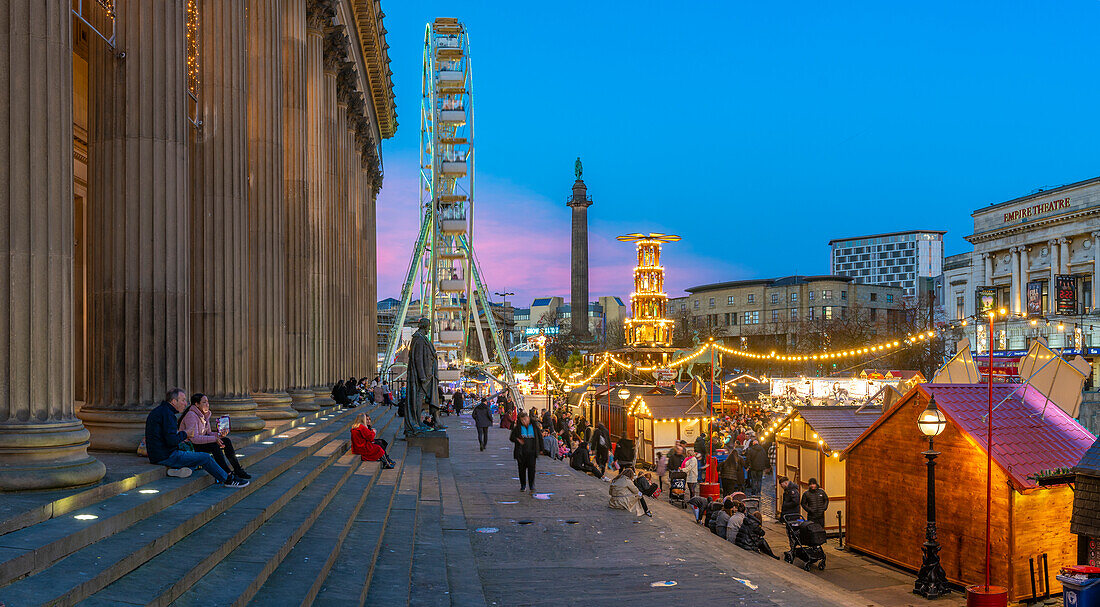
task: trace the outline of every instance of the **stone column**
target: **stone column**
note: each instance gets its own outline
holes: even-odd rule
[[[985,278],[984,282],[981,286],[990,286],[993,282],[995,252],[986,252],[983,256]]]
[[[310,319],[312,299],[309,289],[310,249],[308,150],[306,19],[306,0],[283,0],[283,125],[285,221],[284,226],[284,252],[285,308],[287,331],[287,385],[293,408],[298,411],[315,411],[319,409],[310,386],[314,363],[310,348]]]
[[[1020,251],[1021,285],[1021,312],[1026,314],[1027,310],[1027,303],[1028,283],[1030,279],[1030,264],[1029,255],[1030,247],[1026,245],[1019,246]]]
[[[90,36],[90,82],[91,92],[89,226],[91,248],[88,293],[89,386],[85,405],[78,414],[92,434],[91,444],[94,449],[134,452],[143,437],[147,412],[163,399],[170,387],[188,387],[189,344],[188,269],[189,240],[187,143],[191,127],[187,108],[185,0],[137,0],[117,4],[117,48],[127,53],[123,59],[97,37]],[[153,23],[158,24],[155,37],[149,33]]]
[[[354,327],[349,321],[348,309],[351,299],[348,295],[349,281],[347,274],[347,264],[351,246],[348,239],[348,216],[347,212],[348,196],[347,173],[347,104],[343,95],[337,91],[333,134],[334,146],[333,155],[336,186],[332,199],[333,209],[333,232],[336,236],[334,247],[335,258],[331,268],[332,285],[336,295],[334,310],[336,322],[333,327],[333,341],[334,345],[333,360],[337,363],[335,371],[339,378],[347,379],[350,374],[352,353],[348,344],[348,338]]]
[[[338,282],[335,273],[340,257],[340,239],[337,233],[336,200],[341,194],[339,181],[336,129],[336,61],[333,54],[328,50],[330,36],[326,35],[326,46],[323,97],[324,101],[323,146],[322,154],[325,164],[325,180],[324,213],[326,260],[324,268],[325,290],[328,295],[326,308],[327,364],[324,369],[327,383],[346,378],[339,370],[342,363],[337,333],[342,324],[339,318],[340,299],[336,291]],[[336,404],[330,399],[322,405],[328,406]]]
[[[7,0],[0,26],[6,29],[0,51],[0,131],[0,211],[5,229],[0,230],[0,284],[6,285],[0,303],[0,450],[0,490],[49,489],[96,482],[106,474],[104,465],[88,455],[89,433],[74,415],[73,277],[72,272],[74,232],[73,215],[72,40],[69,0]]]
[[[291,407],[292,399],[287,392],[285,293],[285,281],[283,150],[283,103],[281,38],[282,0],[248,0],[248,88],[247,101],[248,123],[248,189],[249,269],[247,273],[249,289],[249,350],[248,387],[257,404],[257,415],[264,419],[292,419],[299,413]]]
[[[376,374],[378,356],[379,352],[377,318],[377,289],[376,198],[373,192],[373,180],[369,171],[364,167],[361,173],[363,205],[365,210],[365,219],[363,236],[366,272],[365,283],[366,287],[367,343],[367,358],[369,373],[372,376]]]
[[[262,430],[265,421],[256,416],[256,403],[250,395],[248,376],[248,301],[249,269],[247,176],[246,5],[236,0],[200,0],[199,57],[199,103],[202,128],[194,132],[190,155],[192,180],[190,257],[191,349],[192,392],[207,393],[214,415],[229,414],[234,431]]]
[[[1050,261],[1050,276],[1048,288],[1048,298],[1050,310],[1047,312],[1055,310],[1055,293],[1056,277],[1060,272],[1060,261],[1059,263],[1060,251],[1057,239],[1052,239],[1047,242]]]
[[[308,283],[309,295],[309,357],[311,364],[309,380],[315,405],[332,404],[330,393],[332,377],[328,377],[326,320],[328,295],[324,272],[328,258],[326,246],[328,241],[325,231],[324,196],[327,185],[324,178],[325,164],[324,152],[326,139],[324,131],[325,84],[324,77],[324,29],[331,21],[334,13],[331,0],[309,0],[307,4],[306,60],[308,152],[308,233],[309,269]]]
[[[1100,311],[1100,231],[1095,231],[1090,234],[1092,239],[1093,261],[1092,292],[1092,307],[1093,311]]]
[[[1069,238],[1060,238],[1058,241],[1060,250],[1059,259],[1060,274],[1068,274],[1069,272],[1070,251],[1069,246]]]
[[[589,335],[588,310],[589,278],[587,209],[592,203],[586,193],[586,186],[579,175],[572,188],[573,193],[567,205],[572,208],[571,241],[571,334],[585,338]]]

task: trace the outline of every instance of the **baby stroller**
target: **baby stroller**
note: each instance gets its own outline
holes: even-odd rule
[[[669,501],[670,505],[675,504],[682,508],[686,507],[686,502],[688,497],[687,492],[687,476],[686,472],[676,470],[669,473],[670,482]]]
[[[826,566],[826,556],[821,546],[826,542],[826,532],[822,526],[814,522],[805,520],[797,514],[787,514],[783,518],[791,548],[782,555],[785,561],[793,564],[796,559],[803,561],[802,569],[809,571],[816,562],[818,570],[824,570]]]

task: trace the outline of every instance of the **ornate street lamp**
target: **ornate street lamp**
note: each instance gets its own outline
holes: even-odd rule
[[[618,398],[624,402],[630,398],[631,394],[630,390],[625,387],[618,390],[617,394]]]
[[[940,454],[934,450],[933,439],[943,431],[946,425],[946,418],[937,407],[934,394],[930,396],[928,407],[919,416],[917,422],[918,428],[929,439],[929,449],[923,453],[927,460],[927,517],[926,538],[922,548],[923,560],[915,583],[914,592],[928,599],[935,599],[948,593],[946,574],[940,563],[939,552],[941,548],[937,540],[935,508],[935,458]]]

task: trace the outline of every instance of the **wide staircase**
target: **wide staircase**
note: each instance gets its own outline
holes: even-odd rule
[[[339,605],[482,606],[486,605],[450,462],[395,439],[402,423],[393,407],[362,407],[352,410],[322,409],[248,437],[234,437],[240,459],[253,478],[243,490],[212,486],[212,479],[200,470],[187,479],[168,478],[160,467],[59,497],[0,519],[0,603],[7,607],[39,605]],[[350,453],[350,427],[358,413],[367,410],[379,435],[387,440],[397,467],[387,471]]]

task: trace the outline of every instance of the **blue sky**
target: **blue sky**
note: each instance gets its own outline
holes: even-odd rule
[[[947,255],[969,250],[972,210],[1034,191],[1100,175],[1100,78],[1096,78],[1100,2],[725,2],[428,2],[383,0],[400,124],[396,136],[383,144],[386,179],[379,199],[380,297],[398,296],[416,229],[416,180],[423,24],[438,16],[458,16],[472,33],[478,189],[475,241],[490,289],[516,291],[519,305],[538,295],[568,295],[569,210],[564,204],[573,180],[573,160],[580,155],[593,205],[590,209],[591,296],[630,293],[633,248],[613,241],[621,232],[654,231],[681,234],[683,241],[665,247],[666,291],[673,297],[689,286],[712,281],[828,272],[828,240],[853,235],[917,228],[947,230]]]

